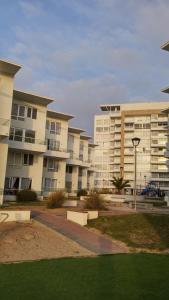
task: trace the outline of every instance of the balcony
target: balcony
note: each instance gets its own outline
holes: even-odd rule
[[[9,135],[9,131],[10,121],[6,119],[0,118],[0,137],[8,137]]]
[[[46,152],[46,146],[45,141],[44,141],[30,137],[25,137],[17,135],[14,135],[10,137],[9,142],[9,148],[22,150],[23,152],[24,150],[26,151],[42,153]]]
[[[80,160],[78,155],[75,154],[72,150],[68,150],[69,157],[67,161],[67,164],[71,165],[80,166],[81,164],[81,160]]]
[[[64,159],[68,159],[70,157],[70,153],[68,153],[66,149],[63,149],[59,147],[57,148],[51,148],[49,147],[45,153],[45,156],[55,157],[57,158]]]

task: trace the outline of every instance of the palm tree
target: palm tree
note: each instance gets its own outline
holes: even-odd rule
[[[117,191],[117,194],[121,194],[121,191],[125,188],[130,187],[129,180],[123,180],[123,177],[113,177],[113,181],[112,179],[111,181],[115,187]]]

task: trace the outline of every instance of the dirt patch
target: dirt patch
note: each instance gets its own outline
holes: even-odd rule
[[[80,245],[64,236],[58,233],[35,221],[31,221],[30,223],[19,223],[13,222],[0,224],[0,262],[24,261],[29,260],[34,260],[48,258],[68,257],[73,256],[90,256],[95,254],[80,246]]]

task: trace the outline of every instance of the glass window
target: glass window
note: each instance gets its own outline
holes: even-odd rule
[[[15,128],[14,140],[17,141],[22,141],[23,137],[23,129]]]
[[[66,173],[72,174],[73,170],[73,167],[68,165],[66,167]]]
[[[31,185],[32,181],[30,178],[21,178],[21,189],[31,189]]]
[[[31,130],[26,130],[25,133],[25,142],[30,143],[35,143],[35,131]]]
[[[26,165],[33,165],[33,161],[34,157],[33,154],[31,154],[25,153],[23,159],[23,164]]]

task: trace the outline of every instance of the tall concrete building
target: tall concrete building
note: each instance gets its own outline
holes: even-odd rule
[[[133,189],[134,177],[134,151],[132,143],[132,137],[140,137],[140,143],[137,149],[137,189],[142,189],[146,186],[148,182],[152,181],[162,190],[169,190],[169,173],[166,164],[166,159],[164,156],[165,146],[167,139],[166,135],[167,131],[166,127],[168,123],[167,114],[161,113],[161,110],[168,108],[169,102],[150,102],[148,103],[116,104],[102,105],[100,107],[102,113],[95,116],[94,131],[94,143],[99,146],[95,149],[95,164],[96,168],[95,187],[100,188],[112,188],[113,186],[111,181],[114,177],[121,176],[125,179],[130,181],[131,189]]]
[[[75,194],[80,189],[93,189],[94,185],[94,169],[93,154],[95,145],[89,141],[92,138],[81,134],[84,130],[77,129],[69,126],[69,122],[74,116],[67,114],[61,113],[48,109],[48,105],[55,100],[46,97],[13,89],[14,76],[21,67],[21,66],[5,61],[0,61],[0,152],[0,205],[4,199],[14,199],[18,190],[27,189],[32,189],[42,196],[46,196],[49,192],[63,189],[70,193]]]

